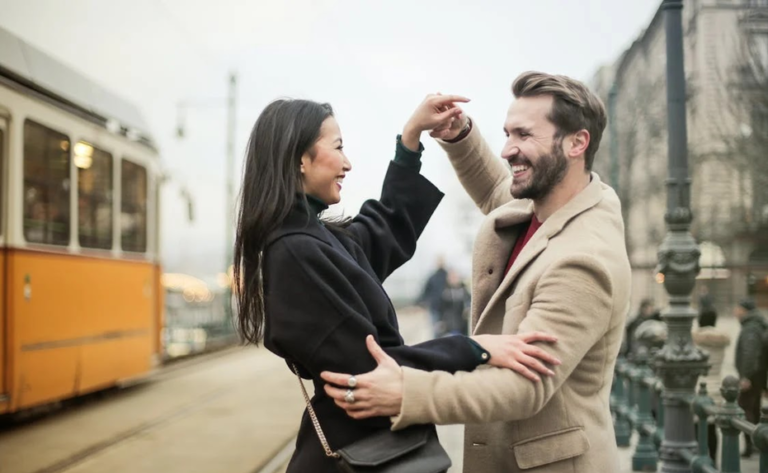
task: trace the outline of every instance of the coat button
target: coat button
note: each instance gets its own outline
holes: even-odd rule
[[[485,360],[489,359],[488,358],[488,353],[483,353],[482,355],[482,359]]]
[[[488,270],[488,274],[491,275],[493,274],[493,269],[491,268],[489,269]]]

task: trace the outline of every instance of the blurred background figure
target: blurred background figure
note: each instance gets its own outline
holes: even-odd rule
[[[642,323],[650,320],[661,321],[659,311],[655,309],[653,299],[647,298],[642,300],[637,314],[627,325],[625,337],[625,344],[623,350],[623,354],[628,357],[632,356],[634,353],[636,348],[635,341],[636,341],[635,332]]]
[[[451,269],[447,273],[446,284],[441,296],[440,305],[441,323],[439,324],[442,331],[437,336],[454,335],[468,335],[469,331],[469,325],[468,312],[470,300],[470,293],[459,275],[457,271]]]
[[[741,391],[738,401],[740,407],[744,410],[747,421],[758,424],[760,417],[761,398],[766,382],[766,358],[764,354],[766,329],[768,329],[768,322],[757,309],[753,299],[747,297],[740,300],[734,309],[734,315],[741,324],[741,330],[738,338],[735,355],[735,362],[740,380]],[[746,445],[742,457],[749,458],[753,451],[752,439],[749,435],[745,435]]]
[[[717,316],[717,312],[715,306],[713,297],[711,294],[708,286],[702,285],[700,289],[699,302],[699,321],[701,324],[702,316],[706,322],[716,320]],[[714,322],[712,322],[713,326]]]
[[[697,326],[692,333],[694,343],[709,354],[710,369],[706,376],[700,378],[698,382],[705,382],[708,394],[717,405],[724,401],[720,391],[722,380],[722,370],[726,347],[730,345],[731,337],[724,329],[716,327],[717,315],[716,310],[702,310],[705,306],[701,303]],[[708,444],[710,457],[715,465],[717,448],[718,444],[714,419],[710,417],[708,427]]]
[[[445,290],[447,278],[447,272],[445,268],[445,263],[444,258],[441,254],[436,261],[436,269],[427,280],[420,296],[417,301],[418,304],[427,308],[430,314],[430,318],[432,325],[432,333],[433,337],[439,336],[442,331],[441,327],[443,317],[441,312],[443,291]]]

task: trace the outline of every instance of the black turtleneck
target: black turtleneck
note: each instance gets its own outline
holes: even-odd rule
[[[318,215],[322,212],[328,209],[329,206],[319,199],[309,194],[306,194],[307,200],[311,211],[313,215]]]
[[[419,142],[419,149],[416,151],[411,150],[402,143],[401,135],[397,135],[396,144],[396,152],[393,160],[395,163],[405,167],[413,169],[419,172],[421,167],[421,156],[424,149],[423,143]]]

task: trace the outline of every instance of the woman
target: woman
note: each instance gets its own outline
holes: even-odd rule
[[[381,284],[385,278],[412,256],[419,236],[443,195],[420,174],[420,132],[447,124],[458,112],[444,107],[464,98],[449,96],[429,96],[414,113],[397,142],[395,158],[388,168],[380,200],[368,200],[354,219],[332,222],[317,217],[330,205],[339,202],[343,181],[352,167],[344,154],[340,130],[329,105],[302,100],[279,100],[266,107],[253,127],[247,152],[235,249],[235,275],[239,312],[239,330],[248,341],[257,345],[263,338],[265,347],[296,367],[303,378],[312,379],[316,391],[311,403],[333,451],[381,429],[388,429],[391,423],[386,417],[360,421],[352,420],[325,394],[320,373],[325,370],[358,373],[373,370],[375,362],[366,349],[365,338],[370,334],[399,364],[429,370],[471,370],[490,359],[491,364],[529,371],[520,362],[545,374],[549,370],[529,354],[549,362],[557,362],[536,347],[528,346],[511,336],[477,338],[483,345],[466,337],[449,337],[405,347],[392,305]],[[336,472],[334,461],[327,457],[305,410],[288,472]],[[554,341],[553,337],[541,335],[539,341]]]
[[[732,340],[724,329],[716,327],[717,315],[716,310],[701,310],[698,319],[698,328],[691,333],[695,345],[707,352],[710,368],[707,374],[699,379],[699,383],[706,383],[707,393],[717,405],[721,405],[724,400],[720,390],[722,382],[722,368],[725,357],[725,350]],[[714,418],[710,416],[708,424],[708,443],[709,453],[714,465],[717,465],[716,460],[718,443]]]

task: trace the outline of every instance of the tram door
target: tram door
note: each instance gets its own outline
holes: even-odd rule
[[[8,135],[8,123],[0,110],[0,412],[6,409],[8,400],[7,393],[7,384],[8,368],[7,364],[8,336],[7,330],[8,326],[8,319],[6,299],[6,275],[8,254],[7,249],[8,220],[7,209],[7,191],[6,180],[9,150]]]

